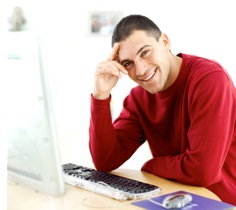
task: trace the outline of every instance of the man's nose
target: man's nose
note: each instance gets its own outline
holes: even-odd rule
[[[145,62],[141,60],[137,61],[135,65],[136,67],[136,75],[137,75],[140,76],[138,75],[143,75],[147,68],[147,66],[146,62]]]

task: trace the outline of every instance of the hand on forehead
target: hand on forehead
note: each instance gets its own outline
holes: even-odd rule
[[[113,60],[119,62],[118,53],[120,44],[119,46],[119,43],[115,43],[110,54],[108,58],[108,60]]]

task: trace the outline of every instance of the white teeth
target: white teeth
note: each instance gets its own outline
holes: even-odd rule
[[[155,72],[153,74],[148,77],[149,78],[144,79],[144,81],[146,81],[150,79],[154,76]]]

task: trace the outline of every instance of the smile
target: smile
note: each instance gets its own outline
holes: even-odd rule
[[[145,82],[150,80],[151,79],[152,79],[155,74],[157,70],[156,68],[153,73],[154,74],[152,74],[148,77],[147,78],[142,80],[142,81],[146,81]]]

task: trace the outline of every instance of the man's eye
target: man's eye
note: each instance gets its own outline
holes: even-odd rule
[[[146,55],[149,51],[150,50],[144,50],[143,52],[142,50],[141,57]]]
[[[129,62],[123,63],[123,65],[126,69],[127,68],[133,63],[131,61],[127,61]]]

